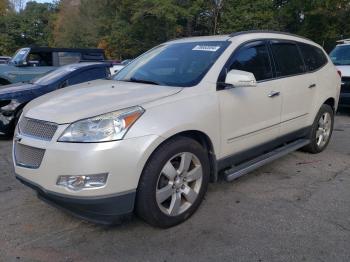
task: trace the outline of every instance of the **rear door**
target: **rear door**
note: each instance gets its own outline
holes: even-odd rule
[[[308,74],[304,62],[301,52],[296,42],[283,40],[274,40],[270,42],[270,46],[274,59],[276,71],[276,79],[274,82],[280,87],[283,98],[281,120],[281,135],[289,134],[301,130],[307,126],[316,90],[316,80],[314,74]]]

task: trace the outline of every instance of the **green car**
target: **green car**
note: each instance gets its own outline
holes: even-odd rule
[[[20,48],[11,59],[8,64],[0,64],[0,85],[5,85],[20,82],[27,82],[38,76],[42,75],[57,68],[57,67],[73,63],[89,61],[104,61],[105,57],[103,49],[84,49],[62,48],[34,47]]]

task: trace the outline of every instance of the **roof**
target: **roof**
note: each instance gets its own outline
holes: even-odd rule
[[[266,30],[252,30],[250,31],[235,32],[228,35],[220,35],[206,36],[192,37],[176,39],[170,41],[167,43],[182,43],[189,42],[220,41],[229,41],[234,38],[237,37],[248,37],[253,34],[262,35],[260,34],[269,35],[265,38],[272,38],[277,36],[282,37],[286,39],[299,40],[303,40],[303,41],[315,44],[313,41],[304,37],[293,34],[287,32],[283,32]]]
[[[305,37],[297,35],[287,32],[278,31],[270,30],[251,30],[249,31],[244,31],[231,33],[229,36],[232,37],[241,36],[239,35],[256,34],[274,34],[290,36],[303,39],[306,40],[311,41],[313,41]]]

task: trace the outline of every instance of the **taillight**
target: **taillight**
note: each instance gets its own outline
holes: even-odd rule
[[[337,70],[338,75],[341,77],[342,77],[342,74],[340,70]]]

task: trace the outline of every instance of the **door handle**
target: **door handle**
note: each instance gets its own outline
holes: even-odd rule
[[[276,91],[271,91],[268,95],[268,97],[272,98],[280,95],[280,92]]]
[[[316,84],[311,84],[309,87],[310,89],[316,87]]]

